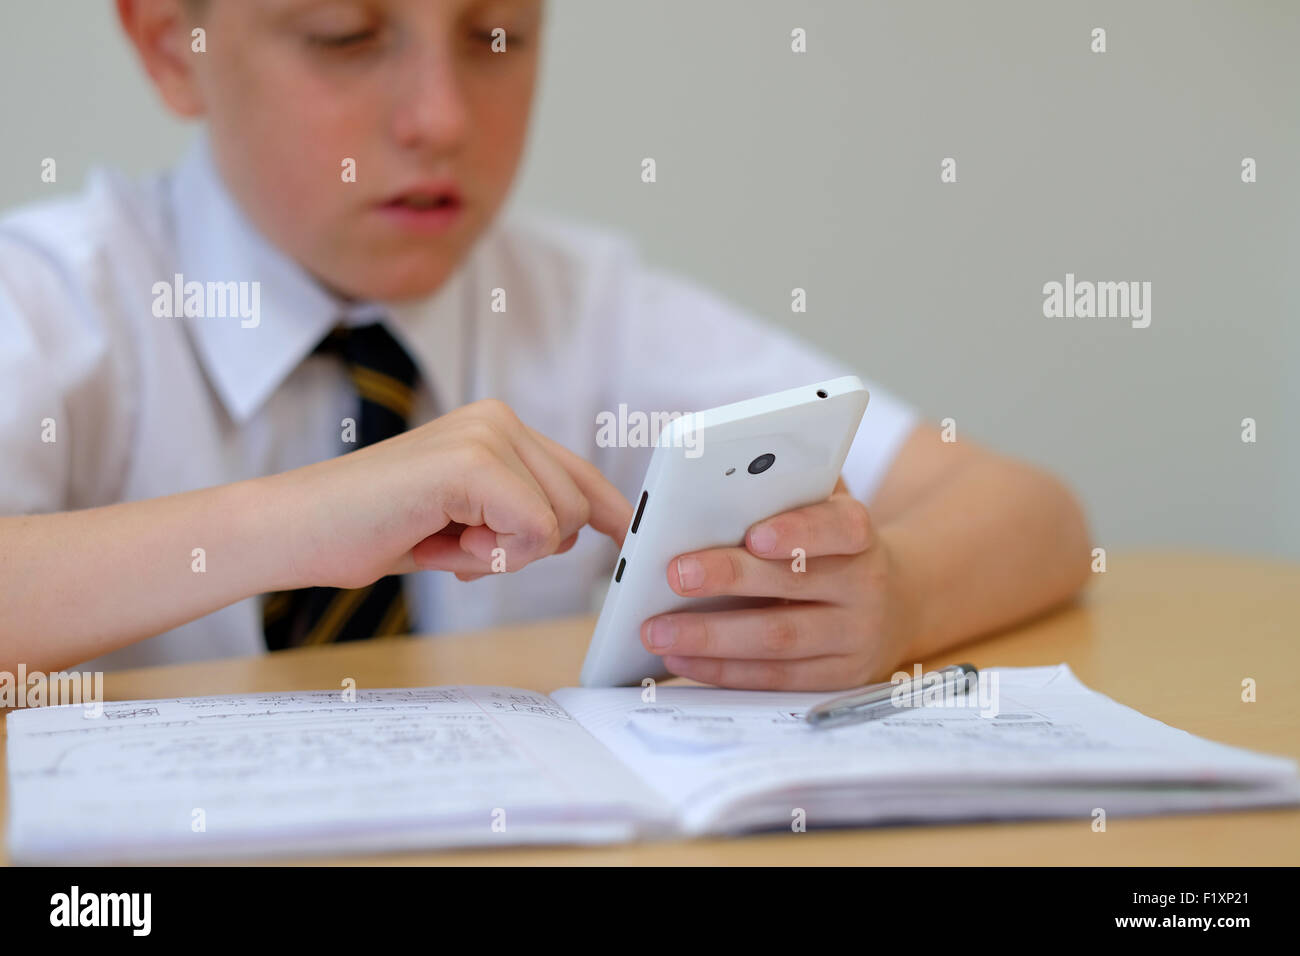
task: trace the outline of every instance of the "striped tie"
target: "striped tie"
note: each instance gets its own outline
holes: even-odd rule
[[[264,629],[267,646],[272,650],[409,633],[410,624],[399,575],[390,575],[360,589],[316,587],[267,594],[263,607]],[[341,354],[361,401],[357,426],[357,448],[395,436],[407,428],[418,370],[401,345],[380,323],[357,327],[337,327],[315,351]]]

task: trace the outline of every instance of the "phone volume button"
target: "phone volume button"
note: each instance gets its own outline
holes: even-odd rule
[[[648,491],[643,491],[639,501],[638,507],[632,524],[630,530],[631,535],[637,532],[643,513],[648,500]]]

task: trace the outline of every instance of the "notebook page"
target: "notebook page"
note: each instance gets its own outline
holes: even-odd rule
[[[700,687],[657,687],[654,703],[642,702],[642,688],[563,689],[552,696],[676,809],[689,833],[789,824],[792,809],[816,801],[823,823],[869,822],[914,814],[931,819],[1014,817],[1085,812],[1094,793],[1122,794],[1116,813],[1300,802],[1295,763],[1213,743],[1164,725],[1086,688],[1064,664],[1054,667],[987,670],[985,688],[996,687],[996,697],[972,698],[963,706],[932,706],[901,710],[886,719],[828,729],[813,729],[802,720],[806,709],[832,695],[718,690]]]
[[[7,718],[11,855],[21,862],[154,859],[535,842],[627,840],[647,818],[663,817],[663,805],[548,697],[527,691],[489,686],[355,691],[355,701],[336,690],[105,703],[98,719],[78,705],[13,711]]]

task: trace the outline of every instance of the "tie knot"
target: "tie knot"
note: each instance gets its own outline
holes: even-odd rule
[[[380,321],[362,326],[335,326],[316,348],[317,353],[337,354],[355,370],[359,368],[388,377],[408,389],[414,388],[418,377],[417,367],[401,344]]]
[[[361,401],[359,444],[363,446],[391,437],[406,429],[414,402],[414,391],[418,375],[415,364],[397,339],[379,322],[363,326],[337,326],[317,347],[315,352],[338,354],[346,364],[348,373]]]

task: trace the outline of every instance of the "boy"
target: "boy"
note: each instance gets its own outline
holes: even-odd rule
[[[0,225],[0,456],[5,461],[0,512],[0,667],[138,666],[395,633],[450,630],[586,609],[591,586],[605,579],[649,451],[598,447],[594,423],[601,410],[688,411],[841,374],[847,370],[686,284],[638,266],[622,244],[584,230],[494,221],[520,161],[535,80],[542,15],[541,0],[118,0],[119,17],[162,99],[177,114],[205,119],[206,132],[174,173],[139,185],[101,174],[78,198],[19,212]],[[1088,539],[1078,504],[1054,478],[966,443],[945,444],[904,405],[877,387],[839,485],[828,501],[758,523],[740,547],[681,556],[664,573],[682,595],[744,594],[772,599],[761,609],[668,614],[645,623],[641,639],[675,674],[733,687],[820,689],[849,687],[1065,600],[1087,576]],[[510,574],[490,574],[495,547],[503,548]],[[792,548],[806,550],[807,572],[790,572]],[[576,538],[585,523],[607,536]]]

